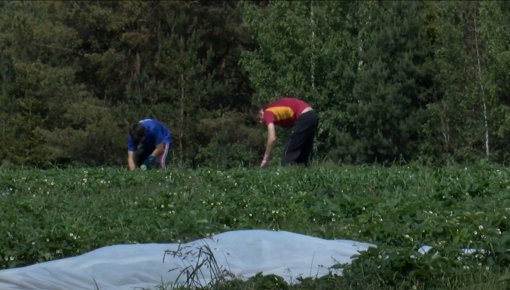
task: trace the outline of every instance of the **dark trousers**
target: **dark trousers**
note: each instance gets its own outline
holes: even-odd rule
[[[146,150],[142,147],[143,148],[139,148],[135,154],[135,162],[137,167],[140,167],[147,158],[152,153],[154,149],[150,150]]]
[[[155,147],[148,150],[140,146],[140,147],[135,153],[135,163],[137,167],[140,167],[143,163],[152,153],[155,149]],[[153,166],[157,167],[158,168],[166,168],[166,161],[168,154],[170,146],[170,142],[163,144],[163,153],[161,154],[155,158]]]
[[[308,165],[312,154],[314,140],[318,125],[318,117],[315,111],[309,111],[299,116],[291,130],[291,132],[287,140],[283,154],[282,163],[283,165],[300,164]]]

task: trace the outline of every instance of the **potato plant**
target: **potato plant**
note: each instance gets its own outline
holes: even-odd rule
[[[493,289],[508,287],[509,252],[510,172],[506,167],[480,163],[465,167],[450,167],[434,168],[415,165],[382,167],[378,166],[354,166],[316,165],[309,167],[274,167],[263,170],[252,168],[239,168],[223,171],[207,168],[192,169],[172,168],[166,171],[142,171],[131,173],[122,168],[12,169],[0,169],[0,230],[3,234],[0,244],[0,268],[17,267],[81,254],[103,246],[122,243],[185,242],[229,230],[256,228],[291,231],[329,239],[349,239],[372,243],[378,246],[362,254],[350,265],[334,265],[343,269],[345,275],[303,280],[296,288],[343,287],[349,289],[389,288],[394,289],[461,288],[467,285],[488,285]],[[261,276],[246,281],[233,281],[224,287],[240,287],[239,283],[268,283]]]

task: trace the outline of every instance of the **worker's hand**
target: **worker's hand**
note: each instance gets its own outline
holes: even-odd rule
[[[264,154],[264,156],[261,162],[260,167],[261,168],[263,168],[267,167],[269,160],[269,156],[266,154]]]
[[[150,169],[152,166],[154,162],[154,158],[155,159],[151,154],[143,163],[144,166],[145,164],[146,169]]]

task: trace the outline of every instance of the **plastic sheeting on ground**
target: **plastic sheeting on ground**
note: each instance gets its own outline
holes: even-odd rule
[[[353,256],[373,245],[349,240],[329,240],[283,231],[253,230],[239,230],[227,232],[184,244],[161,244],[151,243],[107,246],[78,256],[0,271],[0,290],[38,289],[65,290],[92,289],[108,290],[119,289],[154,289],[162,285],[170,289],[174,285],[185,285],[186,280],[194,285],[203,286],[227,273],[244,280],[260,273],[264,275],[273,274],[280,276],[290,283],[298,283],[297,277],[320,277],[331,272],[339,274],[338,270],[328,268],[339,263],[350,263]]]

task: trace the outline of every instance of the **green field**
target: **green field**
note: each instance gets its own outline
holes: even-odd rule
[[[282,285],[282,281],[259,276],[246,282],[236,281],[223,285],[219,289],[416,289],[508,289],[509,244],[510,186],[510,169],[500,166],[485,164],[478,164],[467,167],[451,167],[433,168],[418,166],[360,166],[356,167],[325,165],[308,167],[276,167],[265,170],[240,168],[222,171],[205,168],[197,169],[171,169],[167,171],[148,171],[132,173],[120,168],[77,168],[38,170],[34,169],[0,170],[0,232],[4,234],[0,242],[0,268],[9,268],[80,254],[103,246],[122,243],[171,242],[184,242],[230,230],[255,228],[291,231],[329,239],[349,239],[376,244],[377,248],[365,252],[350,265],[344,265],[344,275],[303,281],[300,285]],[[425,244],[433,248],[425,255],[416,251]],[[467,248],[476,250],[468,255],[462,251]]]

